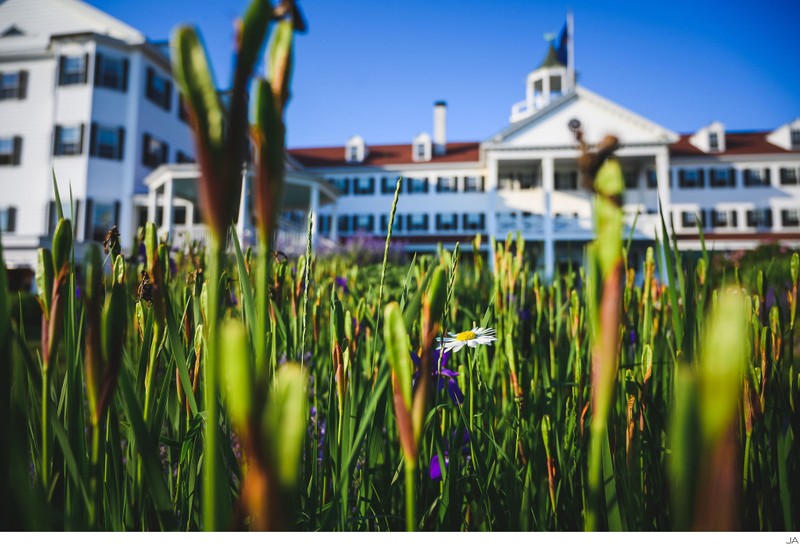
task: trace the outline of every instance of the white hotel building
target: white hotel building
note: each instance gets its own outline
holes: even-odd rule
[[[394,233],[409,251],[433,250],[440,241],[450,245],[482,233],[485,251],[491,234],[499,240],[519,230],[533,250],[536,264],[549,278],[561,263],[580,260],[584,243],[592,239],[591,196],[579,187],[576,159],[579,153],[568,123],[575,118],[581,122],[588,142],[597,142],[606,134],[615,134],[622,144],[617,153],[626,176],[625,208],[637,251],[652,242],[658,230],[658,195],[683,249],[699,248],[696,219],[703,223],[708,245],[718,249],[749,248],[765,241],[795,244],[800,238],[800,118],[768,132],[733,132],[717,121],[688,135],[679,135],[577,85],[551,47],[542,64],[527,76],[524,100],[512,107],[509,125],[480,142],[447,142],[445,103],[435,104],[432,135],[423,132],[406,144],[376,145],[355,136],[341,147],[290,149],[284,203],[287,218],[302,219],[309,209],[316,212],[315,240],[326,244],[361,232],[378,237],[385,234],[396,178],[404,178]],[[58,177],[66,212],[72,215],[77,243],[101,239],[110,226],[117,223],[127,247],[137,227],[152,219],[176,242],[203,238],[206,232],[197,207],[197,170],[188,125],[171,77],[165,44],[153,43],[135,29],[78,0],[6,0],[0,4],[0,228],[6,261],[13,267],[34,267],[36,248],[46,244],[54,223],[53,167]],[[287,248],[304,236],[302,227],[283,220],[277,246]],[[247,184],[242,193],[238,229],[245,241],[252,224]],[[67,206],[69,182],[76,207]]]
[[[476,232],[502,240],[518,230],[534,250],[538,268],[551,278],[557,266],[581,260],[583,244],[592,239],[591,195],[580,187],[577,163],[579,152],[569,121],[580,120],[587,142],[596,143],[609,133],[618,137],[621,145],[617,152],[626,180],[624,204],[628,229],[633,228],[634,252],[641,252],[660,232],[659,199],[669,224],[670,217],[681,249],[700,249],[697,223],[701,221],[708,246],[717,249],[753,248],[762,242],[780,242],[795,246],[800,239],[800,118],[768,132],[733,132],[717,121],[684,136],[656,124],[570,81],[570,74],[551,46],[542,64],[527,76],[524,100],[512,106],[509,125],[480,142],[446,142],[446,103],[434,104],[433,135],[421,132],[410,144],[372,145],[355,135],[342,147],[292,149],[289,153],[311,173],[327,178],[341,192],[337,203],[320,211],[322,233],[339,237],[361,232],[377,235],[385,234],[397,177],[404,178],[393,234],[412,250],[433,250],[438,243],[469,242]]]

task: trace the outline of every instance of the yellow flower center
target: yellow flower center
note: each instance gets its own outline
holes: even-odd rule
[[[465,341],[472,340],[476,338],[476,334],[474,332],[470,331],[464,331],[466,332],[461,332],[456,335],[456,340],[461,341]]]

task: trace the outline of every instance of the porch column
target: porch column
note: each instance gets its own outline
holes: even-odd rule
[[[310,188],[310,204],[309,208],[312,219],[311,237],[312,241],[312,249],[316,249],[318,241],[319,227],[319,214],[318,212],[320,204],[319,187],[317,184],[313,184]]]
[[[236,230],[241,245],[245,245],[243,240],[246,223],[248,205],[247,201],[248,183],[247,169],[245,168],[242,172],[242,184]]]
[[[669,184],[669,157],[666,149],[657,153],[655,158],[658,193],[660,200],[660,206],[661,208],[659,212],[663,214],[665,222],[670,230],[671,227],[669,215],[671,211],[671,190]]]
[[[554,158],[545,156],[542,160],[542,176],[545,204],[545,210],[543,226],[544,268],[544,278],[549,281],[553,279],[555,258],[554,245],[554,222],[552,208],[552,196],[554,189]]]
[[[151,223],[155,223],[156,219],[157,207],[157,200],[158,186],[150,186],[148,189],[148,202],[147,217],[147,221]]]
[[[162,204],[163,210],[163,226],[166,230],[168,240],[173,234],[173,201],[174,195],[173,180],[170,176],[167,180],[164,186],[164,195]]]

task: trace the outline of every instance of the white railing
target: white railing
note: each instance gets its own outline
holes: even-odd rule
[[[529,104],[527,100],[523,100],[514,104],[512,107],[512,113],[510,119],[512,123],[528,116],[534,111],[533,105]]]

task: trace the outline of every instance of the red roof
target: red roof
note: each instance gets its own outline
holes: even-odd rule
[[[290,154],[306,168],[325,167],[345,167],[378,166],[396,164],[423,164],[430,163],[475,162],[479,161],[479,152],[480,142],[456,142],[447,144],[445,156],[434,156],[430,162],[414,162],[412,158],[412,144],[381,145],[367,146],[367,156],[362,163],[350,163],[345,160],[345,147],[298,148],[289,150]]]
[[[750,132],[727,132],[725,136],[726,152],[715,152],[705,153],[691,144],[689,140],[693,134],[683,134],[678,141],[670,146],[670,155],[675,156],[707,156],[765,154],[796,153],[796,151],[790,151],[770,143],[766,139],[769,131],[754,131]]]

